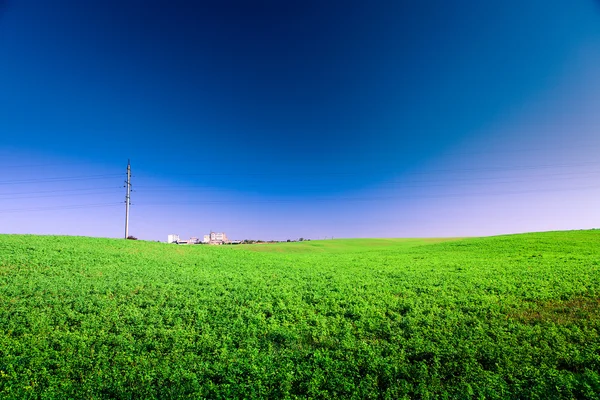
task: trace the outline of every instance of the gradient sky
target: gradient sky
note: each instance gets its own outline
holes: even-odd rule
[[[0,232],[122,237],[124,229],[124,181],[127,159],[132,159],[133,185],[130,233],[141,239],[164,241],[171,232],[186,238],[224,230],[231,238],[276,239],[358,237],[474,236],[530,231],[600,227],[600,2],[596,1],[314,1],[269,1],[247,2],[0,0]]]

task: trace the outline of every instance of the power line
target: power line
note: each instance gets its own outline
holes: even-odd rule
[[[0,181],[0,184],[4,185],[19,184],[37,183],[48,182],[61,182],[68,181],[87,180],[104,179],[113,178],[117,176],[122,176],[122,174],[106,174],[104,175],[76,176],[77,177],[64,177],[42,178],[29,179],[6,181]]]
[[[551,189],[543,189],[508,191],[487,192],[473,193],[453,193],[437,195],[397,196],[383,196],[361,197],[328,197],[301,199],[279,199],[257,200],[223,200],[219,201],[213,200],[204,200],[189,202],[170,202],[140,203],[135,205],[142,206],[169,205],[222,204],[239,204],[274,203],[298,203],[304,201],[308,202],[345,201],[370,201],[402,199],[410,199],[439,198],[452,197],[469,197],[492,196],[535,193],[558,192],[563,192],[583,190],[596,189],[600,188],[600,185],[593,186],[587,186],[571,188]]]
[[[459,172],[498,171],[529,170],[555,168],[574,167],[591,166],[600,165],[600,162],[584,162],[582,163],[571,163],[517,166],[509,166],[455,169],[442,169],[426,171],[407,172],[405,175],[416,175],[438,173]],[[334,172],[330,171],[312,172],[276,172],[258,172],[246,173],[242,172],[220,173],[204,173],[178,174],[178,176],[282,176],[341,176],[372,175],[373,171],[347,172]],[[78,176],[23,179],[6,181],[0,181],[0,185],[22,184],[48,182],[58,182],[84,180],[106,179],[124,175],[120,173],[115,174],[109,174]],[[377,171],[388,172],[393,172],[380,170]],[[479,178],[470,178],[474,180]]]
[[[142,206],[163,205],[175,205],[253,203],[274,203],[338,201],[373,201],[399,199],[401,198],[410,199],[456,197],[497,196],[530,193],[562,192],[567,191],[595,189],[600,186],[586,186],[582,187],[548,189],[537,189],[472,193],[448,193],[436,195],[402,195],[355,197],[319,197],[300,199],[235,200],[204,200],[187,202],[143,203],[137,204]],[[110,192],[100,188],[75,188],[69,189],[8,193],[0,194],[0,200],[31,199],[50,197],[58,197],[92,195]],[[105,179],[117,176],[122,176],[122,174],[97,175],[44,178],[0,182],[0,184],[9,184],[43,182],[52,182],[95,179]],[[0,212],[39,211],[111,206],[123,203],[103,203],[101,204],[78,204],[63,206],[42,207],[2,210]],[[597,165],[597,162],[587,162],[583,163],[561,164],[550,164],[534,166],[514,166],[501,169],[503,170],[549,168],[571,166],[580,166]],[[584,172],[567,172],[535,175],[530,178],[565,176],[570,180],[569,176],[580,176],[600,173],[600,171],[588,171]],[[451,186],[458,184],[445,181],[441,184],[433,185],[410,186],[405,183],[433,183],[437,181],[423,180],[421,181],[397,181],[387,182],[402,184],[402,188],[411,187]],[[128,214],[131,184],[130,164],[128,168],[126,186],[127,190],[126,201],[126,233],[128,233]],[[458,181],[483,180],[484,184],[491,180],[506,179],[501,177],[474,177],[465,179],[453,178]],[[175,186],[139,186],[143,189],[163,188],[172,191]],[[509,180],[503,181],[488,182],[494,184],[528,182],[528,180]],[[14,196],[18,195],[43,194],[40,196]],[[499,170],[495,167],[477,170]],[[87,192],[89,193],[72,193],[77,191]],[[47,195],[47,193],[66,193],[64,194],[53,194]],[[190,186],[183,186],[180,188],[190,188]],[[340,175],[334,172],[329,175]],[[535,182],[543,182],[542,179]],[[297,187],[297,183],[292,183]]]
[[[438,179],[421,180],[399,181],[393,181],[399,183],[425,183],[448,182],[453,182],[457,181],[462,182],[488,180],[504,179],[508,179],[507,177],[497,176],[486,176],[484,177],[458,177],[446,178],[442,180]],[[521,176],[521,178],[527,178],[536,179],[540,177],[547,177],[566,176],[581,175],[600,174],[600,171],[585,171],[583,172],[565,172],[546,174],[540,174],[524,176]]]
[[[71,197],[74,196],[85,196],[103,194],[112,193],[116,193],[116,190],[109,191],[100,191],[84,193],[80,193],[58,194],[52,194],[36,196],[26,196],[4,197],[0,197],[0,201],[5,200],[24,200],[28,199],[49,198]]]
[[[537,175],[515,179],[507,180],[507,177],[497,177],[459,178],[448,180],[434,180],[386,181],[376,185],[379,187],[394,186],[402,185],[403,188],[412,187],[410,188],[453,186],[498,184],[520,183],[533,182],[537,183],[548,182],[554,182],[558,180],[573,180],[573,176],[598,175],[600,171],[592,171],[594,172],[574,173],[564,173]],[[178,191],[194,189],[205,189],[202,191],[231,191],[232,189],[214,187],[208,188],[206,186],[198,185],[166,186],[167,185],[151,186],[143,186],[137,186],[141,193],[149,193],[169,191]],[[291,182],[269,184],[269,188],[294,186],[294,188],[307,189],[330,187],[332,183],[326,182],[314,182],[306,184],[290,181]],[[257,185],[244,185],[245,189],[260,188],[263,186]],[[538,179],[539,177],[551,178],[553,179]]]
[[[86,162],[79,162],[75,163],[56,163],[34,164],[27,164],[13,165],[1,166],[2,169],[11,168],[20,169],[37,168],[53,166],[68,166],[85,165],[89,165],[92,163]]]
[[[376,173],[390,173],[394,172],[406,175],[418,175],[438,173],[471,172],[507,171],[524,170],[546,169],[557,168],[593,166],[600,165],[600,162],[567,163],[532,165],[507,166],[489,167],[468,168],[446,169],[442,169],[423,171],[407,172],[387,170],[378,168]],[[373,175],[373,169],[366,171],[342,172],[329,171],[309,172],[278,171],[260,172],[237,172],[193,173],[178,173],[177,176],[196,176],[200,177],[219,176],[315,176],[346,176]],[[148,177],[143,175],[137,176],[141,178]]]
[[[4,193],[0,193],[0,196],[7,195],[14,195],[31,194],[54,193],[66,192],[83,191],[107,190],[112,189],[120,189],[121,187],[114,186],[114,187],[91,188],[87,188],[65,189],[52,190],[40,191],[34,191],[18,192]]]
[[[39,211],[60,210],[81,209],[88,208],[111,207],[118,206],[122,206],[122,201],[117,203],[105,203],[89,204],[69,205],[61,206],[43,207],[21,208],[14,209],[0,210],[0,213],[5,213],[28,212]]]
[[[465,156],[481,154],[499,154],[514,153],[529,152],[533,153],[538,152],[544,152],[551,153],[559,151],[582,149],[600,148],[600,144],[595,143],[591,144],[583,144],[556,148],[558,147],[546,147],[507,149],[499,149],[476,151],[461,152],[459,151],[442,152],[441,155],[446,156]],[[24,164],[0,166],[1,169],[14,168],[36,168],[52,166],[64,166],[87,165],[92,165],[92,162],[74,162],[70,163],[66,162],[50,162],[52,163],[28,164]]]
[[[441,153],[441,155],[448,156],[466,156],[482,154],[499,154],[514,153],[529,152],[533,153],[543,151],[543,152],[552,153],[559,151],[571,150],[596,148],[600,148],[600,144],[591,144],[587,145],[570,146],[558,148],[532,148],[510,149],[501,149],[487,150],[468,152],[453,152]]]
[[[410,174],[430,174],[434,173],[455,172],[476,172],[483,171],[487,172],[492,171],[503,171],[526,170],[545,169],[570,167],[589,166],[600,165],[600,162],[581,162],[583,163],[549,164],[540,165],[520,166],[490,167],[478,168],[450,169],[442,169],[425,171],[417,172],[413,172]]]

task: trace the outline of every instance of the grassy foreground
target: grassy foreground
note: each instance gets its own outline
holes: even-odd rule
[[[597,398],[600,388],[600,231],[569,231],[455,240],[345,240],[231,247],[187,246],[105,239],[0,235],[0,399],[43,398],[322,398]]]

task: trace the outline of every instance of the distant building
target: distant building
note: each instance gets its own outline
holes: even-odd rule
[[[223,232],[211,232],[210,235],[210,241],[224,242],[227,241],[227,237],[225,233]]]
[[[205,243],[214,244],[219,244],[228,243],[228,239],[226,234],[223,232],[212,232],[208,235],[204,235],[204,241]]]
[[[196,237],[192,237],[188,240],[181,240],[179,235],[173,234],[168,235],[167,243],[186,244],[198,244],[202,243],[211,244],[221,244],[228,243],[226,244],[233,243],[228,240],[226,233],[222,232],[211,232],[210,234],[204,235],[202,240]]]

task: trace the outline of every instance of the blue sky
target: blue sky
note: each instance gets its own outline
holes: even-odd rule
[[[130,232],[141,239],[164,240],[170,232],[184,237],[224,230],[233,238],[278,239],[338,237],[393,237],[482,235],[540,230],[600,227],[600,214],[594,200],[599,196],[600,104],[600,5],[593,1],[332,2],[36,1],[0,0],[0,209],[2,233],[49,233],[119,237],[123,230],[123,178],[128,157],[132,160],[133,186]]]

